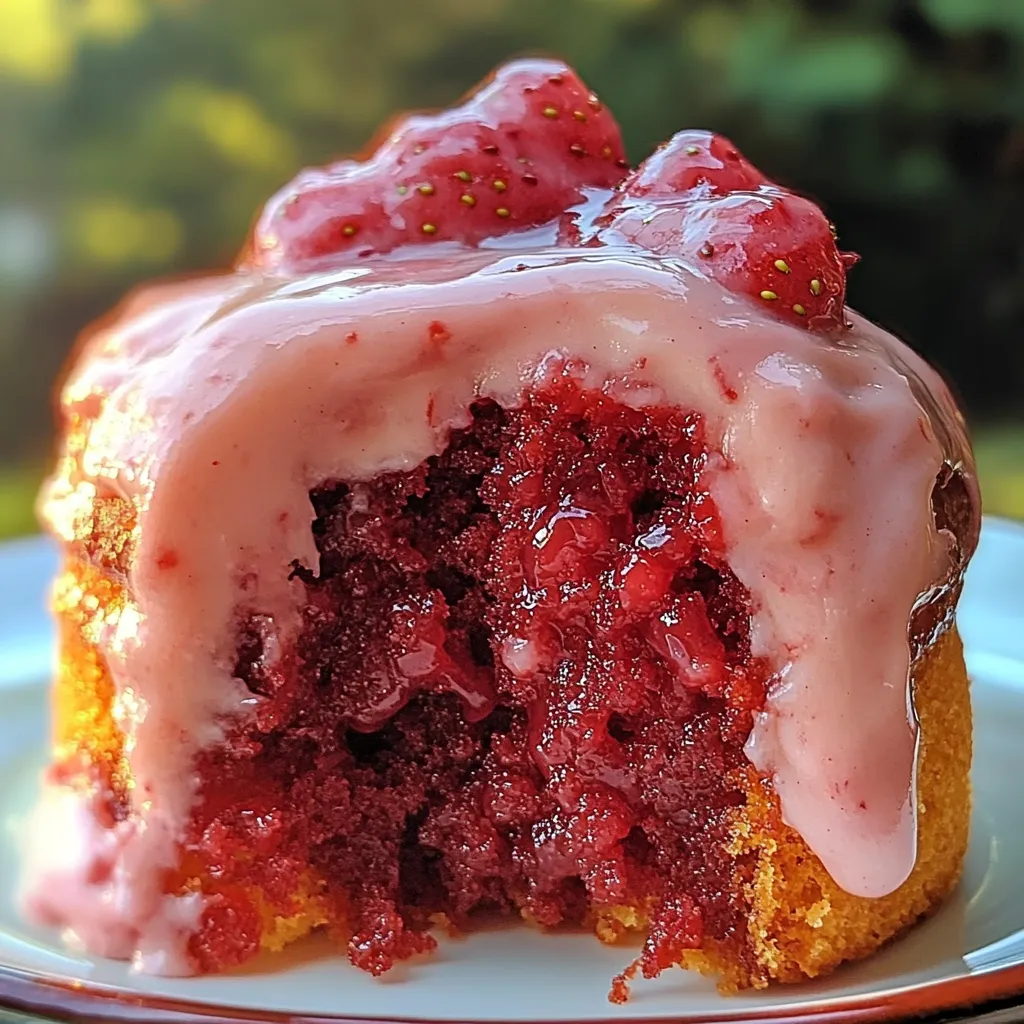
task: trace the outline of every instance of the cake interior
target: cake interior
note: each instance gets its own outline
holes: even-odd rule
[[[589,389],[581,369],[566,364],[510,410],[484,399],[472,405],[469,425],[453,431],[445,451],[412,470],[365,481],[333,481],[310,492],[320,567],[292,566],[307,593],[302,633],[291,651],[272,650],[268,625],[253,609],[238,608],[237,674],[253,695],[255,714],[200,761],[201,799],[186,842],[185,861],[211,897],[191,949],[202,970],[223,970],[256,954],[276,923],[309,913],[339,933],[354,964],[375,974],[434,945],[433,925],[463,931],[486,919],[519,914],[544,927],[587,926],[609,942],[639,928],[647,939],[633,970],[652,976],[707,940],[740,961],[747,955],[746,919],[739,890],[752,866],[727,851],[730,817],[744,800],[737,778],[754,712],[764,703],[766,667],[750,654],[748,595],[724,562],[717,514],[702,480],[709,456],[699,415],[639,403],[631,393]]]

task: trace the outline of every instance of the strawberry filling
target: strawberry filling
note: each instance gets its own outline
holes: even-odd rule
[[[320,568],[293,566],[307,593],[302,630],[290,651],[270,649],[268,623],[240,608],[237,674],[251,691],[256,714],[225,745],[201,756],[202,799],[185,850],[216,889],[191,948],[202,970],[220,969],[255,955],[262,927],[253,892],[278,916],[293,912],[309,866],[323,882],[332,920],[343,923],[351,961],[374,974],[434,945],[431,923],[466,929],[484,917],[522,913],[543,926],[595,924],[606,939],[625,931],[613,908],[636,907],[649,918],[646,945],[634,968],[651,977],[709,937],[744,955],[744,923],[736,893],[745,865],[726,853],[730,812],[744,800],[735,774],[745,763],[742,748],[764,696],[764,666],[749,652],[749,598],[724,561],[715,509],[702,481],[708,457],[699,416],[662,407],[634,408],[585,385],[580,366],[560,365],[513,410],[482,399],[442,453],[409,472],[387,474],[367,482],[335,481],[311,492]]]
[[[709,939],[744,959],[745,934],[738,893],[746,866],[725,852],[731,812],[742,802],[743,747],[765,695],[765,667],[749,652],[749,597],[725,564],[717,513],[703,481],[708,457],[700,416],[669,408],[640,408],[585,386],[582,366],[560,365],[513,410],[480,400],[442,453],[409,472],[325,484],[310,493],[320,566],[293,565],[306,593],[302,631],[291,650],[278,650],[271,623],[240,607],[236,674],[251,691],[254,715],[223,747],[201,754],[202,799],[185,846],[214,888],[191,951],[201,970],[221,969],[256,954],[266,919],[298,911],[297,894],[322,885],[327,917],[345,934],[351,961],[374,974],[433,946],[432,923],[466,929],[482,915],[522,913],[543,926],[587,924],[613,939],[640,917],[647,921],[645,950],[612,991],[618,999],[632,974],[654,975]],[[725,139],[706,132],[684,131],[630,173],[615,120],[570,68],[550,60],[509,64],[457,109],[400,120],[368,158],[304,172],[267,203],[243,263],[263,271],[296,275],[441,241],[470,248],[524,230],[534,245],[627,246],[683,260],[769,311],[807,329],[842,328],[847,265],[828,222],[815,205],[770,182]],[[447,330],[438,322],[430,338],[443,345]]]

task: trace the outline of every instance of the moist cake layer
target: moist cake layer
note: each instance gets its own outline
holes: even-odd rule
[[[278,900],[284,914],[304,872],[312,868],[353,932],[347,946],[353,963],[379,974],[399,958],[433,945],[424,930],[439,915],[459,929],[481,913],[521,912],[544,926],[598,922],[606,938],[623,929],[615,914],[622,907],[651,922],[642,968],[650,976],[708,938],[747,958],[742,863],[727,854],[729,814],[744,801],[739,772],[754,713],[763,705],[767,666],[749,653],[749,596],[725,565],[717,513],[701,479],[707,465],[701,418],[665,408],[637,409],[584,386],[582,366],[550,362],[547,379],[514,411],[480,400],[442,453],[413,470],[321,486],[311,494],[319,568],[295,564],[292,573],[307,589],[295,646],[278,659],[267,654],[274,635],[265,617],[240,609],[240,660],[234,672],[258,699],[254,715],[199,761],[200,801],[186,844],[186,860],[217,865],[215,894],[191,947],[204,969],[222,968],[258,950],[262,926],[251,893]]]

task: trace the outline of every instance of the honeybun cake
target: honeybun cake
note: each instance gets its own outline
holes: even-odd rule
[[[435,946],[437,927],[463,932],[499,914],[545,928],[583,925],[609,944],[640,936],[610,994],[624,1000],[630,979],[680,965],[716,974],[727,989],[803,980],[870,953],[939,905],[958,881],[968,837],[971,709],[954,609],[979,530],[978,486],[962,418],[940,377],[900,341],[845,309],[845,275],[853,261],[816,205],[770,181],[721,136],[686,130],[631,171],[612,115],[563,63],[513,62],[454,110],[400,120],[367,158],[303,172],[267,204],[233,273],[143,289],[84,339],[61,394],[62,450],[41,510],[64,555],[53,597],[60,637],[52,766],[33,821],[21,901],[32,920],[61,928],[88,951],[166,975],[221,971],[324,927],[358,967],[376,974]]]

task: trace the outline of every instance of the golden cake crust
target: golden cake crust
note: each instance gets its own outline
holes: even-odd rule
[[[938,907],[954,888],[960,877],[968,842],[970,811],[970,770],[972,751],[972,720],[969,685],[960,638],[952,628],[918,659],[913,672],[914,702],[920,724],[918,763],[918,851],[914,871],[899,889],[885,897],[870,899],[852,896],[838,887],[800,837],[782,822],[776,798],[754,777],[747,788],[748,803],[734,830],[736,850],[755,852],[758,861],[750,891],[749,931],[758,968],[743,980],[760,987],[773,980],[791,982],[828,973],[843,962],[864,957]],[[717,965],[729,976],[728,964]]]

